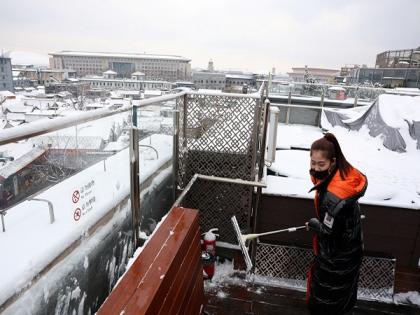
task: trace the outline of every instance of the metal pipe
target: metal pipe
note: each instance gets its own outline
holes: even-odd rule
[[[267,156],[266,161],[273,163],[275,160],[276,151],[277,131],[280,110],[275,107],[271,108],[270,106],[270,126],[268,134],[268,143]]]
[[[5,225],[4,218],[5,212],[1,212],[0,214],[2,223],[2,231],[5,232]]]
[[[354,107],[357,107],[358,99],[358,94],[359,88],[357,85],[356,89],[354,103]]]
[[[174,203],[172,207],[178,207],[181,203],[197,179],[198,178],[198,174],[195,174],[187,185],[179,196]]]
[[[189,95],[199,95],[218,96],[223,96],[237,98],[251,98],[258,99],[260,98],[260,94],[257,92],[258,93],[247,94],[231,93],[227,93],[215,91],[187,91],[186,94]]]
[[[176,109],[173,113],[173,149],[172,160],[173,182],[173,195],[174,201],[176,200],[178,184],[178,171],[179,163],[178,165],[179,151],[179,121],[180,113],[178,109]]]
[[[172,207],[178,207],[181,203],[197,179],[199,179],[217,182],[226,183],[236,184],[241,185],[257,187],[264,188],[268,186],[264,183],[253,181],[248,181],[240,179],[236,179],[226,178],[214,176],[203,175],[199,174],[195,174],[187,185],[179,196],[174,203]]]
[[[186,91],[181,91],[181,92],[174,94],[168,94],[139,101],[139,103],[135,105],[132,106],[136,107],[142,107],[170,100],[172,100],[185,95],[186,94],[190,92]]]
[[[264,125],[262,141],[260,150],[262,151],[260,157],[258,175],[258,180],[262,179],[263,175],[265,160],[265,156],[266,138],[268,121],[268,112],[270,107],[270,103],[267,98],[264,103],[264,119],[263,121]],[[262,187],[257,187],[256,196],[254,206],[252,227],[252,231],[255,233],[256,226],[259,207],[262,191]],[[252,243],[251,252],[251,256],[252,262],[255,262],[256,256],[256,243],[255,239]]]
[[[41,135],[87,122],[107,117],[121,113],[126,112],[131,110],[133,106],[128,105],[120,108],[109,107],[90,111],[86,111],[73,115],[65,117],[59,117],[49,121],[46,125],[44,121],[36,121],[30,124],[23,125],[18,128],[13,128],[5,129],[0,132],[0,145],[4,145],[10,143],[15,142],[32,137]],[[188,92],[184,91],[176,94],[171,94],[139,101],[139,104],[133,107],[141,107],[164,101],[175,99],[186,94]]]
[[[303,105],[292,105],[277,103],[270,103],[270,106],[281,107],[298,108],[315,109],[325,109],[319,106]]]
[[[186,151],[187,143],[187,131],[186,133],[187,127],[187,119],[188,101],[188,96],[186,95],[184,95],[183,100],[183,110],[182,117],[183,121],[182,130],[182,138],[183,140],[182,147],[184,153]]]
[[[55,222],[55,218],[53,205],[52,202],[46,199],[40,198],[30,198],[32,199],[27,199],[29,200],[45,202],[47,202],[49,208],[50,224],[54,223]]]
[[[224,183],[228,183],[256,187],[265,188],[268,186],[264,183],[255,181],[250,181],[239,179],[226,178],[222,177],[212,176],[197,174],[198,178],[200,179],[218,182]]]
[[[130,130],[130,147],[129,151],[130,165],[130,192],[131,196],[130,200],[131,204],[132,220],[132,233],[134,248],[137,248],[140,222],[139,223],[140,213],[140,195],[139,172],[139,136],[137,127],[134,123],[137,123],[137,108],[133,106],[132,114],[133,112],[133,126]]]
[[[152,149],[156,154],[157,158],[158,160],[159,158],[158,151],[152,146],[151,145],[147,145],[139,144],[139,147],[144,147]]]
[[[288,98],[288,103],[289,107],[287,107],[286,116],[286,124],[289,124],[290,117],[291,103],[291,91],[289,91]]]

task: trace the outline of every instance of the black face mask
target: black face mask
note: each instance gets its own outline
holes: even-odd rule
[[[329,175],[329,171],[328,170],[320,171],[316,171],[312,169],[310,169],[310,175],[319,180],[323,180]]]

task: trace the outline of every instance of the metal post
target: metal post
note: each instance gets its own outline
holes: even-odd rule
[[[179,153],[179,118],[180,114],[178,109],[176,109],[173,113],[173,149],[172,160],[173,182],[173,197],[175,202],[177,196],[178,178],[178,171],[179,165],[178,161]]]
[[[290,107],[291,106],[287,107],[286,116],[286,124],[289,124],[290,116]],[[290,91],[289,90],[288,97],[288,105],[291,105],[291,96],[292,92]]]
[[[137,107],[133,107],[132,112],[132,128],[130,128],[130,148],[129,152],[130,164],[130,191],[131,195],[130,202],[131,200],[132,223],[132,232],[134,248],[137,248],[139,231],[140,223],[140,194],[139,171],[139,138],[137,124]]]
[[[183,98],[183,116],[182,114],[183,122],[183,127],[182,125],[183,132],[182,136],[183,140],[183,151],[186,149],[187,145],[187,131],[186,133],[187,125],[187,112],[188,108],[187,104],[188,96],[186,93]]]
[[[258,181],[261,181],[263,175],[265,160],[265,156],[266,138],[267,130],[268,114],[270,107],[270,103],[267,98],[264,103],[264,124],[262,141],[260,149],[260,159],[258,167]],[[262,192],[262,187],[257,187],[257,189],[254,207],[253,216],[252,229],[252,233],[256,233],[256,228],[258,213],[259,206]],[[255,239],[251,242],[251,259],[255,267],[256,249],[257,243]]]
[[[320,104],[321,108],[318,121],[318,127],[322,126],[321,125],[322,113],[323,113],[324,101],[325,93],[323,89],[322,91],[321,98],[321,102]]]
[[[5,229],[4,216],[5,215],[4,212],[2,212],[0,213],[2,224],[2,231],[5,232]]]
[[[268,149],[266,161],[270,162],[268,163],[272,163],[275,161],[276,151],[277,131],[279,116],[280,111],[277,107],[273,107],[269,109],[270,113],[270,120],[269,118],[270,123],[268,135]]]
[[[356,87],[355,98],[354,103],[354,107],[357,107],[358,99],[358,93],[359,87]]]

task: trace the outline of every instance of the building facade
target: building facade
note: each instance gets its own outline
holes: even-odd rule
[[[6,57],[0,56],[0,91],[2,91],[6,90],[12,92],[13,92],[13,77],[12,72],[11,59]]]
[[[91,89],[116,90],[133,90],[138,91],[143,90],[160,90],[169,91],[172,87],[171,82],[166,81],[144,80],[128,79],[114,78],[88,77],[83,78],[79,78],[80,82],[84,82],[89,84]]]
[[[75,78],[77,74],[72,70],[42,69],[38,68],[34,68],[30,67],[32,68],[13,69],[13,75],[15,80],[16,86],[24,86],[17,81],[26,79],[32,82],[32,86],[43,85],[54,82],[61,82],[68,79]]]
[[[193,72],[192,77],[192,81],[197,89],[210,89],[221,90],[225,88],[226,84],[226,74],[217,72],[199,71],[195,72]]]
[[[297,82],[305,82],[305,75],[307,70],[317,82],[318,83],[332,83],[335,81],[335,77],[339,75],[340,74],[340,70],[330,69],[316,68],[302,67],[293,67],[292,72],[288,72],[288,74],[292,80],[292,81]]]
[[[420,67],[414,68],[365,68],[353,69],[351,77],[351,83],[358,84],[368,84],[372,85],[379,84],[383,86],[388,88],[401,87],[420,88]]]
[[[351,82],[359,84],[368,84],[372,85],[379,84],[385,87],[392,88],[399,87],[420,88],[420,47],[412,49],[396,50],[391,50],[379,53],[376,57],[375,68],[370,68],[364,67],[352,70],[351,77]]]
[[[380,53],[376,56],[375,68],[419,68],[420,66],[420,47],[412,49],[396,50],[391,50]]]
[[[226,76],[226,87],[239,86],[243,86],[248,85],[246,86],[254,87],[256,84],[256,76],[252,74],[237,74],[227,73]]]
[[[77,76],[96,75],[102,74],[105,71],[110,69],[116,72],[118,78],[130,78],[131,74],[137,71],[144,73],[146,80],[156,80],[172,82],[182,80],[190,80],[191,74],[191,68],[190,59],[179,56],[165,55],[142,54],[110,53],[78,52],[73,51],[63,51],[55,53],[51,53],[50,64],[50,68],[55,69],[70,69],[76,71]]]

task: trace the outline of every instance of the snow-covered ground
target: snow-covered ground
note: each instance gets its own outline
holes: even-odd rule
[[[420,209],[420,150],[416,149],[417,142],[410,136],[408,126],[405,120],[414,121],[420,121],[420,97],[389,95],[380,95],[380,113],[386,124],[398,129],[406,144],[406,152],[398,153],[383,147],[383,136],[372,137],[366,125],[359,130],[351,130],[338,126],[333,127],[323,116],[322,126],[336,136],[348,161],[367,176],[369,183],[365,196],[360,199],[361,203],[381,205],[415,209]],[[313,193],[307,193],[313,185],[309,177],[309,151],[301,150],[287,150],[293,148],[309,149],[313,141],[322,137],[322,129],[313,126],[279,124],[277,143],[276,161],[268,168],[281,176],[267,175],[268,188],[264,189],[265,194],[294,196],[304,198],[313,198]],[[335,110],[349,117],[348,121],[353,121],[360,117],[369,107]]]
[[[10,209],[5,217],[6,232],[0,234],[0,247],[3,253],[0,262],[0,305],[8,298],[24,287],[44,268],[67,247],[77,240],[108,211],[129,195],[130,188],[129,171],[129,153],[127,148],[116,154],[84,170],[41,193],[37,198],[41,198],[51,201],[54,207],[55,222],[50,225],[48,207],[45,202],[32,200],[23,202]],[[154,135],[141,141],[141,144],[152,145],[158,152],[158,158],[153,150],[145,148],[140,151],[140,181],[143,182],[172,157],[172,137],[163,135]]]

